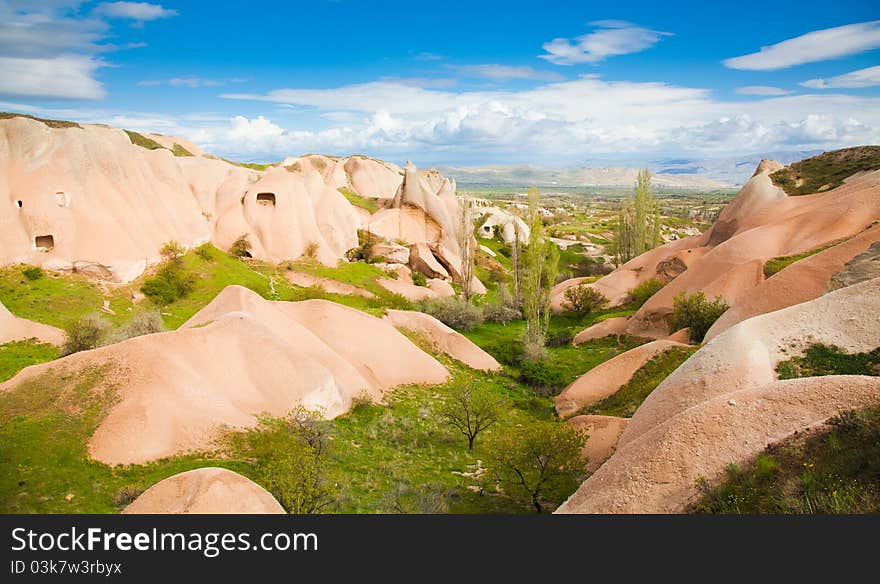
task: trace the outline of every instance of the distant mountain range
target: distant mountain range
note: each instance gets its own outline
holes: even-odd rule
[[[657,172],[670,175],[699,176],[730,185],[741,185],[751,176],[761,159],[770,159],[778,161],[785,165],[820,154],[822,150],[804,151],[791,150],[755,154],[739,157],[697,160],[691,159],[664,160],[651,163],[650,167]]]
[[[567,169],[544,168],[530,165],[490,165],[464,167],[442,166],[436,168],[445,175],[455,179],[460,186],[471,186],[525,188],[530,186],[567,188],[578,187],[631,187],[635,182],[638,168],[608,166]],[[752,174],[762,158],[769,158],[788,164],[817,154],[821,151],[779,151],[738,157],[711,159],[670,159],[654,161],[647,165],[653,171],[652,181],[655,186],[679,189],[702,190],[724,189],[742,185]]]

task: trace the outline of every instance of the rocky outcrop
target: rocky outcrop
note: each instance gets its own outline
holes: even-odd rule
[[[226,250],[243,234],[249,239],[253,258],[274,262],[298,258],[309,248],[323,264],[334,265],[358,244],[357,229],[366,228],[394,243],[401,239],[406,245],[425,244],[445,254],[456,271],[460,270],[455,184],[433,171],[418,171],[411,163],[405,171],[394,165],[362,156],[339,158],[317,155],[290,158],[261,172],[205,155],[196,146],[181,138],[149,135],[164,148],[151,150],[135,145],[124,131],[110,127],[84,124],[57,128],[23,116],[0,119],[0,201],[10,212],[0,213],[0,265],[25,262],[52,270],[75,271],[97,279],[126,282],[138,277],[148,266],[161,261],[160,247],[172,239],[188,249],[209,241]],[[371,213],[347,200],[339,189],[378,202],[379,211]],[[175,156],[169,148],[181,145],[194,156]],[[395,248],[392,260],[403,261],[404,252]]]
[[[680,343],[667,340],[657,340],[631,349],[595,367],[584,374],[563,390],[555,399],[556,412],[561,418],[569,417],[586,407],[597,403],[616,392],[632,378],[633,374],[654,356],[675,346],[684,346]]]
[[[295,302],[272,302],[241,286],[230,286],[177,330],[138,337],[29,368],[0,386],[0,392],[11,391],[33,377],[48,371],[74,375],[93,366],[107,366],[103,381],[117,393],[115,402],[89,441],[89,453],[94,459],[111,464],[140,463],[192,450],[208,448],[222,427],[239,428],[252,426],[261,412],[281,417],[298,406],[322,411],[329,418],[347,412],[355,398],[379,399],[391,388],[406,384],[438,384],[447,381],[448,370],[385,321],[349,307],[322,300]]]
[[[591,326],[575,335],[572,342],[576,346],[592,340],[604,338],[608,336],[618,336],[622,334],[626,327],[627,317],[615,317],[600,322]]]
[[[842,270],[833,275],[828,285],[829,290],[834,290],[849,286],[871,279],[880,277],[880,226],[872,226],[871,237],[876,239],[870,248],[861,253],[846,263]]]
[[[446,354],[474,369],[486,371],[501,371],[501,366],[494,358],[465,337],[441,322],[432,316],[419,312],[389,309],[384,318],[390,322],[395,328],[413,333],[436,350]]]
[[[580,455],[587,460],[587,472],[593,472],[597,469],[613,454],[619,439],[629,420],[628,418],[596,415],[582,415],[571,418],[568,422],[577,430],[585,433],[589,437]]]
[[[59,346],[65,343],[66,333],[57,328],[15,316],[0,302],[0,345],[11,342],[32,339]]]
[[[123,510],[122,514],[285,514],[284,510],[271,494],[254,482],[239,474],[226,469],[214,467],[207,467],[177,474],[163,480],[150,487]]]
[[[848,352],[864,352],[877,348],[880,337],[880,277],[832,292],[816,299],[744,320],[707,343],[660,384],[643,402],[621,435],[614,455],[560,508],[560,512],[597,513],[640,513],[681,512],[696,496],[696,479],[702,477],[710,481],[719,478],[728,464],[746,462],[769,445],[821,423],[843,410],[880,404],[880,378],[856,376],[829,376],[777,381],[775,369],[779,362],[801,354],[805,348],[815,343],[835,345]]]

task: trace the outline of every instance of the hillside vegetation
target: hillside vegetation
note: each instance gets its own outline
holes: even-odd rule
[[[880,146],[862,146],[828,152],[794,163],[771,174],[772,181],[790,195],[806,195],[833,189],[843,184],[844,180],[856,173],[880,169]]]

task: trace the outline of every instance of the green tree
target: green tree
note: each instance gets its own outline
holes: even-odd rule
[[[522,283],[521,287],[523,306],[523,312],[526,322],[526,327],[524,339],[525,354],[527,358],[535,359],[543,351],[550,317],[550,294],[558,272],[559,248],[544,236],[542,219],[539,212],[540,194],[536,187],[529,190],[529,223],[530,231],[527,245],[522,256]]]
[[[469,450],[473,450],[474,442],[479,434],[496,423],[502,414],[505,402],[485,387],[468,383],[453,386],[450,394],[442,403],[437,412],[440,419],[443,423],[456,429],[467,438]]]
[[[690,296],[683,292],[674,298],[673,310],[670,333],[688,327],[690,339],[698,343],[702,341],[708,331],[721,315],[729,308],[729,304],[721,296],[716,296],[714,300],[710,302],[702,291]]]
[[[252,248],[252,244],[250,242],[247,234],[243,234],[237,238],[230,249],[231,254],[237,257],[250,257],[250,252]]]
[[[290,514],[307,514],[320,512],[334,501],[334,488],[324,476],[327,459],[327,440],[326,423],[320,414],[299,407],[284,418],[263,417],[256,428],[232,435],[231,442],[235,453],[252,463],[254,480],[269,491]]]
[[[459,226],[458,241],[461,257],[461,278],[462,294],[465,300],[469,301],[472,295],[472,282],[474,273],[475,251],[476,241],[474,235],[474,201],[468,197],[460,197],[459,202]]]
[[[661,242],[661,221],[659,207],[651,190],[651,176],[648,169],[641,169],[638,174],[634,194],[624,203],[618,216],[613,245],[617,265],[621,265],[649,250],[659,246]]]
[[[498,432],[489,445],[488,470],[508,495],[531,505],[537,513],[543,513],[545,502],[549,499],[558,504],[574,491],[584,478],[586,461],[581,458],[581,451],[587,439],[586,435],[566,423],[542,421],[519,428],[512,428],[504,432]]]
[[[601,308],[608,303],[608,298],[587,284],[582,282],[565,290],[564,297],[568,303],[572,311],[580,315],[590,314],[592,312]]]

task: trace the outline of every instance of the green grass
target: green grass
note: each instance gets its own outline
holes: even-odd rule
[[[477,436],[474,451],[469,451],[465,437],[440,424],[433,408],[449,393],[449,384],[437,387],[411,386],[395,390],[387,399],[388,405],[362,405],[334,421],[329,478],[339,485],[340,493],[335,511],[364,513],[393,512],[388,495],[399,489],[411,492],[439,489],[449,497],[447,511],[455,513],[527,513],[531,510],[489,489],[482,494],[469,489],[477,485],[477,480],[464,474],[477,470],[478,461],[486,458],[484,447],[490,435],[520,424],[553,419],[552,402],[547,398],[536,397],[525,387],[506,377],[475,372],[442,358],[458,379],[469,377],[507,399],[508,405],[500,423]],[[571,493],[554,493],[549,498],[554,505],[560,504]]]
[[[352,205],[365,209],[371,214],[376,213],[379,209],[376,199],[364,197],[360,195],[350,188],[344,186],[337,189]]]
[[[803,356],[795,357],[778,363],[776,369],[780,379],[789,379],[829,375],[880,375],[880,347],[869,352],[855,353],[846,353],[837,347],[821,344],[813,344],[806,349]]]
[[[0,301],[11,312],[17,316],[61,328],[73,321],[100,308],[103,300],[101,293],[95,285],[81,275],[63,275],[56,273],[46,273],[43,277],[30,281],[23,273],[29,266],[18,265],[0,269]]]
[[[353,411],[330,422],[330,460],[326,470],[328,479],[337,485],[338,497],[329,512],[392,512],[393,493],[401,488],[413,494],[438,489],[447,498],[447,511],[461,513],[516,513],[530,510],[490,488],[481,494],[472,490],[478,480],[468,476],[486,456],[483,447],[491,432],[501,432],[518,425],[554,419],[551,399],[536,397],[526,388],[506,376],[477,372],[441,355],[440,359],[459,381],[468,378],[489,387],[507,400],[503,420],[479,436],[471,453],[463,436],[441,425],[433,410],[452,386],[402,386],[386,396],[387,405],[358,405]],[[0,513],[116,513],[142,491],[170,475],[205,466],[221,466],[254,478],[251,463],[223,456],[222,451],[197,453],[160,460],[144,465],[106,465],[89,458],[86,443],[117,398],[114,388],[101,382],[109,377],[107,366],[69,373],[49,372],[19,385],[13,391],[0,395],[0,477]],[[571,493],[555,492],[546,497],[551,505],[559,504]]]
[[[137,132],[126,130],[124,130],[131,140],[132,144],[151,150],[164,149],[164,147],[153,139],[148,138]]]
[[[60,352],[58,348],[51,344],[39,342],[36,338],[27,340],[15,341],[0,345],[0,383],[11,378],[22,369],[28,366],[50,361],[59,357]]]
[[[242,464],[195,455],[158,461],[148,465],[110,466],[89,459],[85,444],[114,401],[114,391],[101,388],[100,381],[105,372],[104,368],[94,368],[86,371],[66,375],[50,372],[23,383],[13,391],[0,395],[0,483],[0,511],[7,513],[114,513],[120,511],[132,498],[153,484],[176,473],[204,466],[226,466],[237,470]]]
[[[782,256],[773,258],[767,261],[764,266],[764,272],[765,278],[769,278],[795,262],[812,256],[828,249],[835,244],[828,244],[803,253],[790,256]]]
[[[193,154],[185,148],[178,143],[174,143],[173,147],[172,152],[174,156],[189,157],[193,156]]]
[[[859,411],[842,412],[818,431],[806,432],[768,448],[754,460],[742,467],[731,465],[720,482],[711,486],[705,480],[698,481],[703,497],[690,511],[698,513],[847,514],[880,513],[880,406]]]
[[[790,195],[806,195],[829,190],[840,186],[846,178],[858,172],[880,169],[880,146],[861,146],[828,152],[792,164],[771,174],[772,182],[782,188]]]
[[[697,347],[673,347],[653,357],[634,373],[630,380],[615,393],[600,402],[582,410],[579,414],[594,414],[623,417],[631,417],[642,403],[654,389],[696,351]]]
[[[82,129],[81,125],[75,122],[65,121],[61,120],[45,119],[26,114],[6,112],[0,112],[0,119],[9,119],[19,117],[28,118],[42,123],[52,128],[78,128]]]
[[[553,380],[552,386],[543,389],[558,392],[581,375],[599,364],[642,343],[641,339],[623,338],[619,342],[613,338],[598,339],[575,347],[570,343],[573,336],[602,317],[605,312],[598,312],[584,317],[565,314],[552,316],[548,334],[548,358],[541,366],[542,371],[548,378]],[[494,357],[501,363],[507,365],[511,374],[518,375],[522,366],[521,358],[523,347],[521,339],[525,330],[525,321],[520,320],[507,323],[484,323],[476,326],[463,334]],[[530,375],[532,367],[528,366]]]

